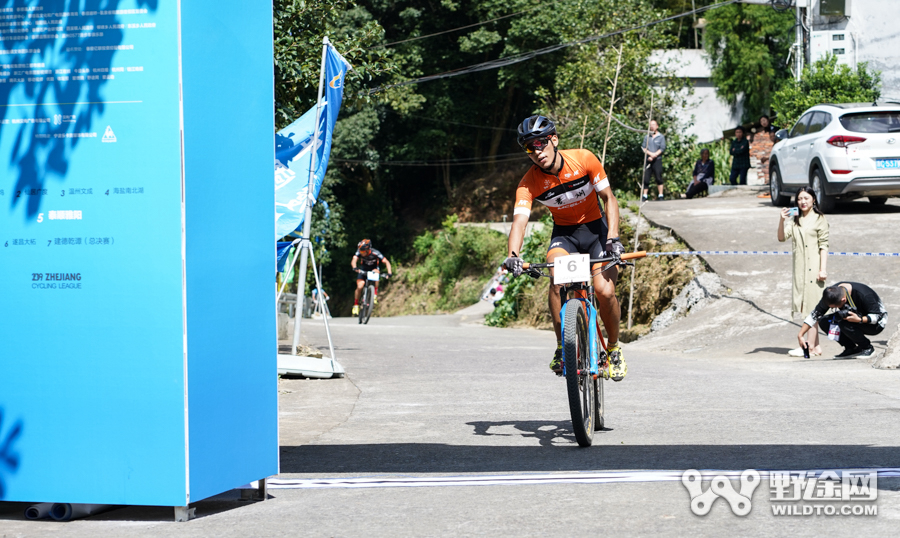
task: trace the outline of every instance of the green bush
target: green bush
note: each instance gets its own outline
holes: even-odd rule
[[[485,324],[489,326],[504,327],[518,318],[519,306],[520,302],[525,295],[535,287],[535,278],[524,277],[512,278],[505,288],[504,295],[496,304],[494,310],[485,317]],[[553,222],[550,214],[545,214],[540,221],[545,226],[539,231],[535,231],[525,239],[520,255],[525,262],[532,263],[544,263],[546,259],[547,246],[551,236]]]
[[[880,97],[880,87],[881,74],[877,71],[869,72],[867,62],[860,63],[856,71],[845,65],[838,65],[836,56],[830,54],[804,69],[800,80],[791,80],[779,91],[774,95],[772,107],[778,114],[777,121],[780,126],[787,128],[794,124],[808,107],[826,103],[873,102]]]
[[[731,165],[730,144],[729,140],[721,139],[709,143],[701,144],[696,148],[694,162],[700,158],[700,150],[704,148],[710,150],[710,159],[715,162],[715,175],[714,184],[721,185],[729,184],[729,178]]]
[[[676,132],[671,132],[667,137],[667,149],[663,156],[663,178],[665,182],[665,190],[668,196],[678,195],[685,192],[692,179],[692,173],[694,164],[699,157],[699,150],[694,136],[686,137]],[[651,185],[651,195],[653,190]]]
[[[415,313],[427,314],[453,310],[479,302],[485,280],[490,278],[505,257],[507,242],[505,235],[488,228],[465,226],[456,227],[458,217],[452,214],[443,221],[441,229],[434,231],[426,231],[414,239],[413,248],[416,257],[411,263],[398,267],[395,276],[384,296],[383,314],[396,315]]]

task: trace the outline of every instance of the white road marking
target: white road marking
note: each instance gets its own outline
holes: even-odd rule
[[[267,480],[267,487],[271,489],[307,489],[413,487],[479,486],[496,485],[533,485],[571,483],[593,484],[637,482],[658,482],[681,481],[684,470],[663,470],[661,471],[619,471],[595,472],[538,474],[441,476],[417,477],[390,477],[293,479],[275,478]],[[743,470],[704,470],[700,473],[710,480],[715,476],[725,476],[731,479],[739,479]],[[876,468],[879,478],[900,477],[900,468]],[[810,469],[801,471],[815,472],[817,476],[826,471],[840,471],[849,469]],[[760,476],[766,479],[773,471],[759,470]],[[241,489],[257,488],[254,482]],[[802,470],[780,470],[776,472],[789,472],[796,473]]]

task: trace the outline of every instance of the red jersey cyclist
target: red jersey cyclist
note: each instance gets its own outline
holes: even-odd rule
[[[605,252],[621,255],[625,249],[618,237],[619,208],[604,169],[594,154],[586,149],[558,150],[559,141],[554,123],[544,116],[536,115],[526,119],[519,125],[517,141],[529,156],[533,164],[517,187],[513,221],[508,242],[508,256],[504,264],[515,277],[523,273],[523,260],[517,256],[522,246],[526,227],[534,200],[543,204],[551,211],[554,222],[550,244],[546,257],[547,263],[552,263],[557,257],[572,254],[589,254],[591,258],[600,258]],[[593,283],[598,303],[598,311],[607,333],[611,380],[621,381],[627,373],[626,364],[618,342],[620,309],[615,293],[618,268],[602,272],[599,264],[592,264]],[[550,368],[559,375],[562,371],[561,318],[560,286],[551,284],[548,295],[549,305],[558,344]],[[597,198],[602,199],[607,213],[605,217]]]
[[[358,248],[351,260],[351,266],[357,273],[357,287],[355,291],[355,300],[351,315],[355,316],[359,314],[359,299],[367,281],[367,277],[366,273],[369,271],[377,271],[381,262],[385,263],[387,270],[387,277],[392,276],[392,269],[389,260],[381,253],[377,250],[372,248],[370,239],[364,239],[358,243]],[[377,299],[377,283],[376,285],[376,301]],[[359,262],[360,267],[356,268]]]

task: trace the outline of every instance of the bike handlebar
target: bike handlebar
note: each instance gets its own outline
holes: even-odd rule
[[[611,262],[619,260],[625,260],[636,259],[646,257],[648,251],[639,251],[637,252],[625,253],[618,257],[612,256],[588,260],[592,263],[596,263]],[[536,268],[549,268],[554,266],[554,263],[531,264],[527,263],[523,263],[523,269]]]

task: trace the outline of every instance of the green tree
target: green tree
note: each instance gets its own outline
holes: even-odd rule
[[[636,192],[642,177],[643,154],[640,150],[643,135],[611,122],[608,140],[607,133],[608,113],[615,83],[614,115],[624,123],[638,129],[646,129],[652,96],[653,114],[667,138],[667,157],[663,160],[669,193],[684,190],[690,173],[680,158],[685,141],[681,133],[688,119],[679,117],[684,98],[688,96],[683,80],[670,75],[673,66],[655,63],[650,56],[654,50],[670,48],[677,43],[677,29],[673,31],[671,23],[665,23],[570,49],[563,64],[557,69],[553,89],[542,89],[545,105],[542,109],[558,121],[563,139],[563,148],[583,147],[592,151],[601,159],[606,149],[604,166],[616,191]],[[610,32],[622,27],[635,26],[663,18],[667,14],[644,2],[632,2],[626,7],[611,3],[585,5],[584,11],[568,16],[569,20],[577,20],[566,37],[578,35],[596,35]],[[621,70],[616,81],[617,64]]]
[[[347,75],[347,85],[351,87],[356,83],[393,72],[395,67],[387,50],[372,47],[382,41],[384,30],[367,11],[356,6],[353,0],[274,0],[274,50],[276,126],[280,128],[288,125],[315,104],[318,87],[323,37],[327,35],[340,53],[352,64],[354,69]]]
[[[852,70],[849,66],[837,63],[837,58],[830,54],[810,66],[805,67],[800,80],[792,80],[774,95],[772,106],[777,113],[777,122],[786,128],[796,122],[805,110],[812,106],[824,103],[874,102],[880,97],[880,72],[868,70],[867,62],[860,63],[856,70]]]
[[[786,62],[794,37],[794,15],[792,11],[779,12],[766,5],[733,4],[705,12],[706,23],[704,46],[709,55],[712,71],[711,80],[719,96],[736,108],[743,103],[744,121],[755,121],[760,114],[768,113],[773,94],[791,77]]]

